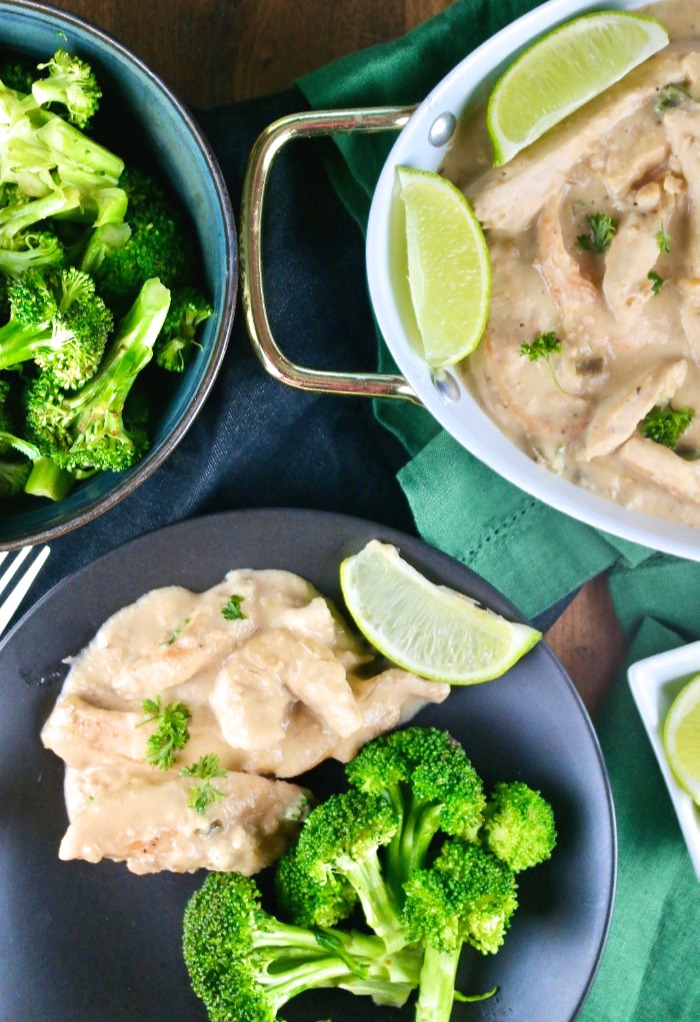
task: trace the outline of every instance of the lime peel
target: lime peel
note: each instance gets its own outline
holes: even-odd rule
[[[683,790],[687,792],[696,803],[700,806],[700,674],[687,683],[673,701],[665,719],[662,736],[664,750],[673,775]]]
[[[465,595],[432,583],[400,557],[396,547],[372,539],[359,553],[343,560],[340,569],[341,590],[348,610],[360,630],[375,648],[397,665],[423,678],[458,685],[482,683],[501,676],[539,641],[542,633],[527,625],[509,621]]]
[[[406,167],[398,167],[397,172],[405,209],[409,288],[426,360],[435,368],[453,365],[474,350],[482,337],[488,317],[491,283],[491,272],[488,248],[481,226],[463,193],[450,181],[438,174]]]
[[[487,110],[487,125],[494,152],[494,166],[502,165],[560,121],[621,79],[637,66],[667,45],[669,41],[666,29],[657,19],[632,12],[605,11],[586,14],[559,26],[537,40],[516,58],[496,83],[490,97]]]

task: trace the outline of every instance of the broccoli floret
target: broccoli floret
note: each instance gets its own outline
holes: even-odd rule
[[[418,980],[419,960],[413,951],[388,957],[382,941],[375,936],[340,930],[313,930],[282,922],[262,908],[260,893],[254,881],[235,873],[212,873],[187,904],[183,926],[183,952],[194,991],[204,1002],[212,1022],[271,1022],[285,1003],[306,990],[322,987],[339,987],[371,995],[376,1002],[401,1006]]]
[[[275,880],[278,904],[283,915],[301,926],[331,927],[350,916],[358,902],[357,892],[343,876],[330,874],[319,880],[300,864],[296,846],[292,846],[280,859],[275,870]]]
[[[42,372],[30,387],[26,399],[28,433],[45,456],[52,458],[58,466],[73,472],[83,472],[97,469],[118,471],[130,467],[145,451],[126,430],[123,420],[124,403],[138,375],[151,359],[154,345],[168,310],[171,293],[156,279],[145,282],[130,312],[121,322],[97,373],[75,393],[67,394],[60,389],[51,375]]]
[[[515,872],[534,866],[550,857],[556,842],[556,832],[553,812],[551,807],[541,794],[522,782],[496,784],[485,811],[485,820],[481,835],[483,842],[490,851],[501,859]]]
[[[16,183],[25,195],[36,199],[68,193],[71,200],[55,212],[100,224],[122,220],[126,207],[126,194],[117,186],[125,164],[119,157],[87,136],[75,125],[38,105],[34,93],[34,85],[39,95],[44,91],[54,103],[62,91],[68,104],[69,58],[65,54],[53,62],[54,74],[33,84],[31,99],[0,83],[0,120],[12,129],[4,131],[2,141],[3,154],[2,183]],[[72,110],[84,109],[85,90],[82,99],[77,99],[81,88],[73,81]],[[87,65],[82,65],[80,72],[84,86],[88,72]],[[78,203],[72,200],[77,189]]]
[[[183,372],[192,347],[198,345],[195,339],[198,326],[213,314],[212,305],[197,288],[189,286],[175,291],[169,311],[155,349],[156,360],[158,365],[169,371]]]
[[[15,59],[8,59],[0,64],[0,83],[8,89],[13,90],[25,96],[32,92],[32,85],[36,77],[36,67],[29,60]]]
[[[38,65],[38,70],[48,70],[48,76],[34,81],[31,86],[31,92],[35,102],[40,106],[58,103],[65,107],[69,121],[81,128],[85,128],[98,108],[100,99],[102,94],[94,74],[90,66],[76,56],[59,49],[49,61]]]
[[[182,211],[171,200],[154,179],[140,170],[128,167],[121,176],[120,185],[128,195],[128,206],[125,218],[132,232],[125,244],[115,250],[106,252],[99,266],[94,268],[98,289],[110,307],[116,312],[129,305],[144,280],[156,276],[170,289],[191,285],[196,278],[195,246]]]
[[[0,370],[32,360],[49,373],[63,386],[73,388],[80,386],[95,373],[102,357],[112,321],[111,314],[96,293],[93,279],[79,270],[70,269],[45,277],[35,271],[25,273],[12,282],[8,289],[11,311],[11,318],[0,330]]]
[[[0,271],[9,276],[17,276],[32,269],[45,271],[62,267],[65,261],[65,252],[63,244],[54,232],[47,230],[27,230],[10,237],[6,235],[0,244]]]
[[[381,736],[366,745],[346,767],[346,774],[350,783],[361,790],[382,796],[391,804],[400,822],[396,833],[387,848],[387,879],[396,897],[400,899],[404,883],[413,869],[425,864],[434,837],[439,832],[473,839],[481,825],[485,800],[482,783],[462,747],[447,732],[434,728],[415,727]]]
[[[454,837],[446,840],[433,866],[415,870],[407,882],[404,920],[409,937],[423,944],[425,950],[415,1017],[423,1022],[449,1022],[455,997],[456,974],[463,945],[467,943],[483,953],[495,953],[501,946],[517,904],[517,888],[514,875],[505,864],[478,846]]]
[[[40,456],[38,449],[18,436],[15,431],[17,418],[12,384],[6,379],[0,379],[0,498],[15,496],[23,492],[32,471],[33,464]]]
[[[394,838],[399,820],[392,806],[380,796],[351,790],[332,796],[312,811],[303,826],[292,860],[288,860],[277,887],[281,900],[296,922],[301,918],[318,925],[331,920],[336,913],[334,922],[348,915],[354,900],[359,900],[367,922],[383,939],[390,950],[403,946],[406,942],[397,905],[385,882],[378,851]],[[323,889],[327,883],[327,899]],[[350,889],[356,894],[353,900]]]

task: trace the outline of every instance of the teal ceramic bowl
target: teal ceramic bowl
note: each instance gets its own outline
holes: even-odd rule
[[[19,1],[0,3],[0,49],[44,61],[60,47],[81,56],[93,66],[104,94],[95,124],[96,137],[125,159],[136,158],[167,179],[190,214],[199,237],[205,284],[215,309],[200,335],[201,346],[183,374],[167,374],[162,405],[148,454],[132,468],[120,473],[102,473],[77,485],[67,499],[56,503],[36,498],[21,502],[15,512],[10,501],[0,509],[0,550],[46,541],[85,524],[114,506],[154,472],[175,448],[200,410],[221,365],[232,324],[236,301],[238,268],[235,223],[224,180],[213,153],[189,112],[158,77],[137,57],[105,33],[75,17],[36,3]]]

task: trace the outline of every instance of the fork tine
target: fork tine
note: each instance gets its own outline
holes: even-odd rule
[[[34,560],[0,607],[0,635],[1,635],[37,576],[50,553],[50,547],[45,545]],[[0,579],[0,593],[4,590],[33,548],[24,547]]]
[[[20,550],[15,558],[6,570],[0,579],[0,594],[4,591],[16,573],[23,562],[27,557],[31,551],[32,547],[25,547]]]

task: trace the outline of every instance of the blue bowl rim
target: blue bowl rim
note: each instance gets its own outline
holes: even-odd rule
[[[238,252],[235,220],[230,197],[219,163],[208,141],[190,112],[176,95],[144,61],[104,30],[76,15],[33,0],[0,0],[0,16],[4,9],[21,9],[76,28],[118,52],[137,68],[155,87],[181,118],[201,153],[215,189],[224,230],[226,255],[223,269],[227,283],[219,328],[213,342],[210,357],[192,398],[175,426],[158,449],[147,453],[129,476],[118,481],[112,490],[94,499],[70,518],[43,528],[37,528],[7,540],[0,540],[0,552],[49,541],[76,529],[95,519],[123,500],[155,472],[180,442],[193,422],[209,393],[222,364],[234,320],[238,288]]]

